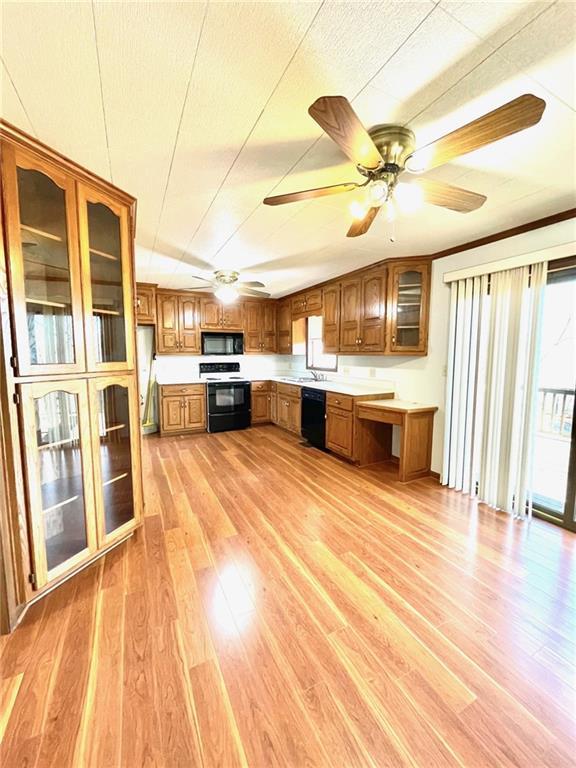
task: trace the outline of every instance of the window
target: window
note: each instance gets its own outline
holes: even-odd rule
[[[325,354],[323,350],[323,340],[322,336],[323,318],[320,316],[312,316],[307,318],[307,330],[306,345],[307,367],[309,369],[335,371],[337,370],[337,354]]]

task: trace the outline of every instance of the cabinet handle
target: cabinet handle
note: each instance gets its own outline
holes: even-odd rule
[[[396,340],[396,336],[394,334],[392,337],[392,341],[394,344]]]
[[[338,405],[340,404],[340,401],[338,400],[334,400],[334,403]]]

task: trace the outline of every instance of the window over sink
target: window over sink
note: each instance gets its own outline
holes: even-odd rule
[[[323,334],[323,316],[309,316],[306,321],[306,365],[307,369],[329,371],[337,371],[338,355],[324,353]]]

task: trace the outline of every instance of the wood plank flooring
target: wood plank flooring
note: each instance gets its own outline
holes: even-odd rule
[[[271,425],[240,432],[144,440],[146,522],[133,538],[32,607],[15,634],[0,639],[1,765],[10,768],[152,766],[221,768],[412,766],[536,768],[573,766],[576,752],[576,536],[535,519],[530,525],[515,522],[427,479],[402,486],[382,467],[360,470],[315,449]]]

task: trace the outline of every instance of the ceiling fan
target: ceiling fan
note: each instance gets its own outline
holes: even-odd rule
[[[239,272],[231,270],[218,270],[214,272],[214,278],[211,280],[195,274],[193,278],[204,282],[211,286],[214,295],[223,303],[232,303],[241,295],[251,296],[263,298],[267,298],[271,294],[255,289],[264,287],[264,283],[257,281],[239,281]],[[193,287],[189,290],[196,291],[207,291],[207,286]]]
[[[310,115],[356,165],[357,169],[366,180],[361,183],[350,182],[269,197],[262,201],[267,205],[277,205],[361,189],[367,190],[365,205],[355,201],[350,207],[356,219],[347,232],[347,237],[355,237],[366,233],[382,207],[386,208],[389,221],[395,217],[395,203],[411,197],[412,203],[422,201],[463,213],[475,210],[484,204],[486,196],[435,180],[410,176],[435,168],[460,156],[539,123],[546,105],[544,100],[531,94],[525,94],[419,149],[415,149],[415,135],[408,127],[395,124],[381,124],[366,130],[347,99],[342,96],[325,96],[318,99],[307,109]],[[406,171],[411,173],[403,175],[399,186],[398,179]]]

